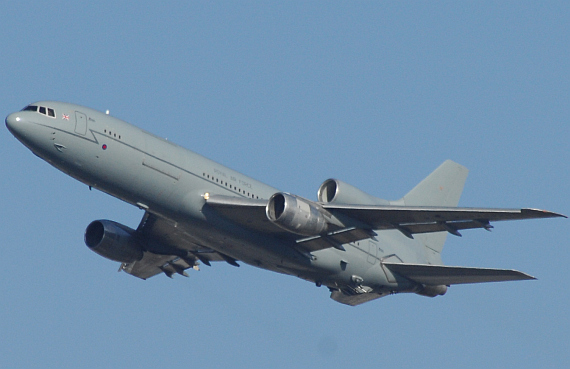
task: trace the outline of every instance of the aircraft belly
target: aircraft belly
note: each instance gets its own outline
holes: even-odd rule
[[[231,226],[223,225],[218,222],[207,222],[196,220],[187,219],[179,222],[179,227],[182,227],[193,242],[199,245],[227,255],[239,261],[242,261],[253,266],[288,274],[292,274],[294,270],[306,270],[310,269],[310,264],[305,257],[293,251],[286,245],[282,244],[279,240],[252,234],[249,235],[245,232]]]
[[[312,253],[316,258],[313,262],[313,273],[302,276],[303,279],[311,280],[320,282],[331,287],[355,286],[360,285],[378,292],[407,291],[416,285],[405,278],[396,277],[389,271],[383,269],[382,261],[386,259],[392,261],[398,260],[412,263],[422,261],[422,250],[415,245],[411,247],[405,247],[418,241],[408,239],[398,231],[390,230],[377,231],[376,240],[363,240],[343,245],[345,252],[332,248],[320,250]]]

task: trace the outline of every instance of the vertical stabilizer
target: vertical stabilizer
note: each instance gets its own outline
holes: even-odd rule
[[[469,170],[463,166],[448,159],[415,187],[398,202],[402,202],[407,206],[434,206],[457,207]],[[441,253],[448,232],[439,232],[437,233],[419,234],[414,237],[418,239],[427,247],[439,253]]]

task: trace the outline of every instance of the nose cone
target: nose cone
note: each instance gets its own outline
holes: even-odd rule
[[[16,139],[17,139],[25,145],[29,147],[32,145],[39,143],[38,139],[43,138],[43,133],[41,127],[34,123],[29,120],[29,113],[27,117],[26,112],[17,112],[11,114],[6,117],[5,122],[8,129]]]
[[[9,130],[13,135],[17,136],[17,131],[19,123],[21,119],[18,113],[13,113],[9,115],[8,115],[5,120],[6,125]]]

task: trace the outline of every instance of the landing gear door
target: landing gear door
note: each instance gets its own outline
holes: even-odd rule
[[[87,130],[87,119],[86,115],[80,112],[76,111],[75,113],[76,121],[75,132],[82,135],[85,135]]]

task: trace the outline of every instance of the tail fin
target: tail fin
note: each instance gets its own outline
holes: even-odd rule
[[[457,207],[469,170],[463,166],[450,160],[447,160],[403,197],[398,203],[402,203],[407,206],[438,206]],[[437,232],[439,233],[420,234],[416,236],[425,246],[441,254],[448,232]]]

